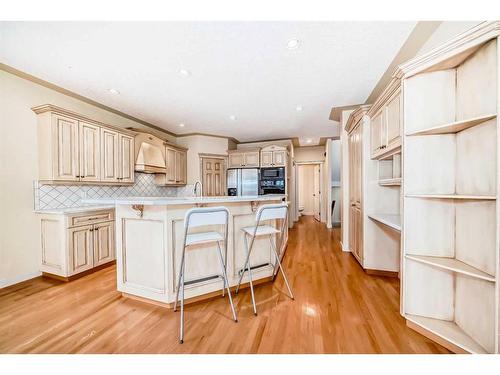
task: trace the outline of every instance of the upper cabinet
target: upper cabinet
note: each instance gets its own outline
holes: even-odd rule
[[[398,151],[401,147],[402,113],[402,106],[400,80],[394,79],[384,91],[371,108],[368,114],[371,119],[370,139],[371,141],[371,155],[372,159],[379,159]]]
[[[133,133],[107,126],[72,112],[50,105],[45,105],[32,108],[38,116],[38,143],[39,165],[39,179],[45,183],[99,183],[130,184],[134,182],[134,140]]]
[[[261,160],[260,167],[285,167],[287,164],[287,148],[283,146],[271,145],[272,146],[267,146],[261,149],[260,154]]]
[[[159,174],[155,174],[155,184],[165,186],[178,186],[187,184],[187,149],[167,143],[166,142],[165,151],[166,173]]]
[[[228,168],[258,168],[260,165],[260,158],[259,149],[250,149],[248,150],[232,150],[228,151],[229,156],[228,159]]]

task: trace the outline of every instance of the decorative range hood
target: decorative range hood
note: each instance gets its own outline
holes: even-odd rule
[[[136,153],[135,171],[145,173],[166,173],[166,166],[164,154],[162,150],[163,148],[163,141],[156,137],[149,134],[142,134],[137,136],[136,137]]]

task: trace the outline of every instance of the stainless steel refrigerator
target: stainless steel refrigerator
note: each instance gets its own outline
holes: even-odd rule
[[[229,196],[258,196],[259,180],[259,169],[255,168],[250,168],[246,169],[227,169],[227,187]]]

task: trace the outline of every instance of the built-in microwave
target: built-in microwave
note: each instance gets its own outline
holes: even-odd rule
[[[260,168],[259,187],[259,195],[274,194],[285,194],[285,172],[284,167],[276,167],[272,168]]]

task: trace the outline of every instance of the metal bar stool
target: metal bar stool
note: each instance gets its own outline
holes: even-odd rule
[[[179,299],[179,292],[182,291],[180,302],[181,307],[180,330],[180,343],[183,343],[184,335],[184,286],[219,277],[223,279],[222,294],[224,297],[224,288],[227,288],[227,292],[234,321],[237,322],[237,318],[233,303],[226,272],[227,248],[228,226],[229,210],[224,207],[210,207],[208,208],[194,208],[187,211],[185,215],[184,228],[185,229],[183,250],[177,285],[177,290],[174,305],[174,311],[177,311],[177,303]],[[221,275],[216,275],[193,280],[185,281],[185,256],[186,248],[191,245],[196,245],[215,242],[217,244],[219,261],[221,268]],[[224,235],[216,231],[212,231],[197,233],[188,233],[191,228],[206,226],[211,225],[224,225]],[[222,253],[220,242],[224,242],[224,257]]]
[[[244,274],[248,271],[250,288],[254,314],[257,315],[256,305],[255,300],[250,263],[250,257],[254,243],[254,239],[258,236],[269,236],[270,244],[276,258],[276,263],[273,265],[274,269],[273,275],[275,275],[278,267],[282,274],[291,299],[293,300],[294,297],[284,270],[279,258],[279,255],[276,248],[276,244],[273,240],[274,236],[281,233],[283,235],[287,222],[288,212],[286,203],[280,204],[269,204],[261,206],[256,213],[256,226],[242,228],[244,235],[244,242],[246,254],[246,259],[243,268],[240,272],[240,276],[236,292],[238,293]],[[273,226],[261,223],[263,222],[282,218],[283,222],[280,231]],[[252,238],[248,247],[248,236]]]

